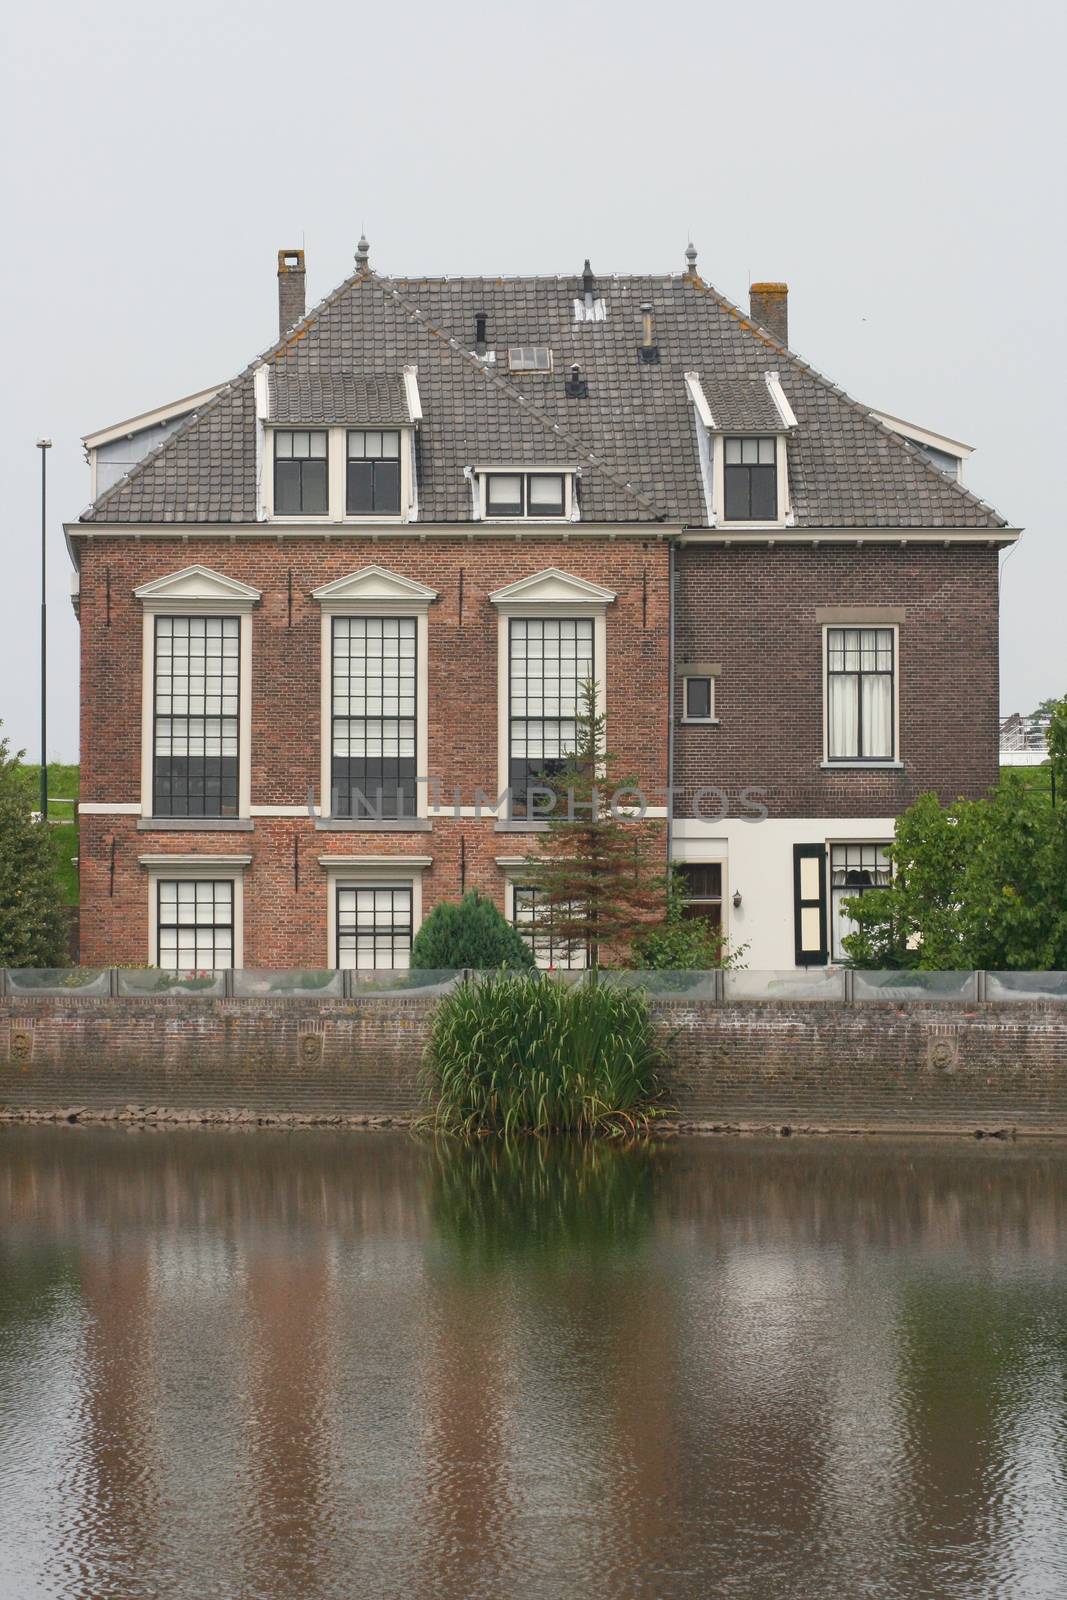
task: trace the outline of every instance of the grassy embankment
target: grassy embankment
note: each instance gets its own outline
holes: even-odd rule
[[[56,872],[66,904],[77,906],[79,899],[78,871],[73,861],[78,856],[79,842],[75,803],[79,796],[79,765],[50,762],[48,768],[49,821],[56,856]],[[19,781],[24,785],[28,799],[34,810],[39,809],[39,764],[23,764],[18,770]]]

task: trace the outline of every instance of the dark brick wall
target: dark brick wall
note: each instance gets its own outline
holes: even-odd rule
[[[677,726],[678,814],[692,815],[692,793],[701,785],[717,786],[730,797],[732,816],[745,814],[738,794],[748,786],[763,788],[772,817],[896,816],[922,793],[936,790],[944,800],[982,795],[998,776],[998,552],[984,547],[811,545],[683,547],[677,555],[677,660],[721,664],[716,686],[717,726]],[[905,608],[899,634],[901,771],[823,770],[822,630],[815,608],[848,605]]]
[[[497,792],[497,614],[487,596],[499,588],[552,565],[607,586],[619,596],[607,613],[607,696],[611,743],[625,772],[662,791],[666,783],[668,640],[667,551],[655,540],[485,538],[425,541],[405,536],[404,541],[358,539],[108,540],[81,543],[81,793],[83,801],[133,803],[140,799],[142,609],[134,588],[195,562],[256,586],[264,595],[252,616],[252,805],[305,805],[309,786],[320,796],[320,605],[309,597],[317,586],[377,563],[439,591],[429,611],[429,766],[442,782],[442,803],[451,804],[456,785],[469,806],[479,785],[491,799]],[[424,910],[458,893],[460,838],[465,840],[468,887],[479,886],[503,904],[503,877],[493,858],[523,853],[530,841],[494,832],[493,820],[435,821],[432,833],[317,833],[308,819],[256,818],[254,832],[139,831],[136,817],[83,815],[81,825],[81,960],[87,964],[140,963],[148,958],[148,885],[137,856],[150,853],[253,854],[245,880],[245,964],[251,966],[319,966],[326,961],[326,882],[319,854],[429,854],[435,862],[424,878]],[[299,889],[293,871],[294,836],[299,860]]]
[[[988,1131],[1005,1128],[1067,1135],[1067,1006],[1031,1004],[842,1006],[818,1004],[659,1005],[655,1007],[674,1063],[668,1079],[673,1105],[683,1118],[719,1125],[874,1130]],[[0,1000],[0,1111],[85,1107],[97,1112],[133,1105],[187,1110],[236,1108],[262,1113],[404,1115],[418,1106],[417,1077],[430,1003],[414,999],[214,1001],[185,997],[97,1001],[57,998]]]

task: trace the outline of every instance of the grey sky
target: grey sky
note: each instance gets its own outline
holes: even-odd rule
[[[61,1],[9,14],[0,92],[5,178],[3,445],[8,496],[4,582],[0,588],[0,714],[14,743],[37,750],[39,434],[50,434],[50,755],[76,756],[76,636],[60,522],[75,518],[89,495],[79,435],[232,375],[275,336],[277,247],[306,243],[311,301],[346,277],[364,222],[375,267],[398,274],[575,272],[588,254],[598,273],[680,270],[691,231],[704,277],[742,304],[752,277],[788,280],[793,347],[861,400],[977,445],[966,482],[1029,532],[1005,562],[1002,625],[1002,704],[1022,710],[1067,686],[1060,381],[1064,367],[1064,7],[1046,3],[914,3],[877,8],[831,0],[743,7],[557,4],[356,6],[189,0],[165,10],[136,0]]]

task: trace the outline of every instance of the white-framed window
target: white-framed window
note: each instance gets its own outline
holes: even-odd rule
[[[291,429],[275,428],[274,433],[274,479],[273,506],[276,517],[285,515],[325,517],[329,515],[329,432],[325,429]]]
[[[827,763],[870,764],[896,762],[898,744],[898,632],[896,626],[833,626],[824,628],[825,724],[825,756]]]
[[[774,435],[754,437],[725,437],[723,441],[724,506],[725,520],[730,522],[751,521],[772,522],[778,519],[777,454],[776,439]]]
[[[409,966],[412,941],[422,922],[422,874],[433,858],[402,855],[385,856],[322,856],[318,859],[327,872],[327,965],[348,970],[402,970]]]
[[[508,365],[510,373],[537,373],[546,374],[552,372],[553,360],[551,348],[533,346],[535,347],[508,347]]]
[[[715,680],[712,674],[697,674],[683,676],[683,720],[687,722],[715,722]]]
[[[573,739],[578,690],[585,676],[595,680],[600,714],[608,716],[606,696],[607,608],[616,598],[613,591],[552,567],[513,582],[489,596],[498,613],[498,796],[507,793],[514,777],[525,790],[527,777],[546,770],[545,762],[558,761],[574,747],[565,748],[568,736]],[[525,629],[512,634],[511,623],[517,621],[556,624],[547,631]],[[561,630],[563,621],[573,625]]]
[[[349,429],[346,438],[346,515],[351,516],[399,516],[401,508],[401,432],[395,429]]]
[[[537,886],[515,881],[510,886],[511,918],[516,928],[532,949],[537,967],[541,969],[581,970],[588,966],[587,952],[584,946],[565,943],[542,925],[543,892]]]
[[[685,900],[684,915],[690,919],[703,921],[717,937],[721,937],[723,929],[723,862],[717,861],[676,863],[675,870],[680,876],[684,885]]]
[[[133,592],[143,605],[141,814],[143,818],[186,819],[200,827],[249,818],[250,808],[252,610],[261,591],[198,565],[144,584]]]
[[[140,864],[147,870],[149,939],[147,961],[166,970],[186,972],[240,968],[243,964],[244,872],[251,860],[251,855],[141,855]]]
[[[321,818],[368,822],[426,818],[428,811],[428,608],[437,597],[435,590],[381,567],[372,565],[320,587],[311,596],[321,604]]]
[[[863,895],[871,889],[887,887],[892,879],[891,866],[887,851],[889,842],[850,842],[830,843],[831,925],[831,951],[833,960],[845,960],[844,939],[855,930],[855,924],[843,910],[843,901]]]
[[[530,471],[517,469],[487,470],[480,474],[482,498],[482,514],[485,519],[532,520],[565,520],[570,517],[573,500],[573,473],[564,471]]]
[[[593,617],[513,617],[509,619],[509,667],[508,781],[512,799],[512,815],[526,815],[526,791],[530,786],[563,770],[575,748],[577,718],[581,709],[582,685],[596,677]]]

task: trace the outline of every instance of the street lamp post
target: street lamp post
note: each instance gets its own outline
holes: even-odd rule
[[[40,807],[42,822],[47,822],[48,812],[47,723],[46,688],[47,640],[46,607],[46,517],[47,451],[53,446],[50,439],[41,438],[36,442],[41,454],[41,685],[40,690],[41,730]]]

